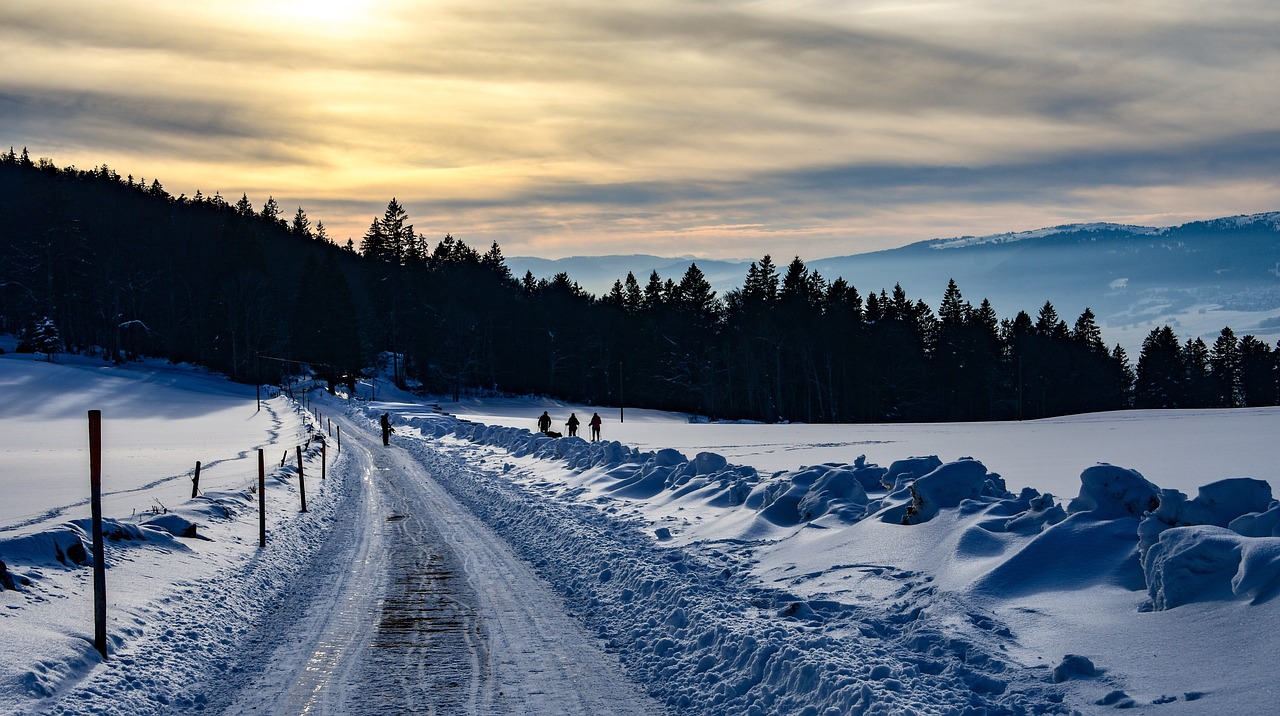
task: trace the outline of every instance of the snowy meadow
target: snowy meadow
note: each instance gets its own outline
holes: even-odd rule
[[[191,368],[148,362],[116,367],[65,355],[56,364],[10,353],[0,359],[0,558],[6,566],[0,613],[0,711],[7,713],[169,713],[234,711],[266,629],[301,584],[322,588],[324,539],[351,512],[361,474],[336,446],[329,415],[372,434],[379,414],[390,411],[397,426],[394,447],[421,462],[465,510],[512,545],[563,600],[562,609],[586,627],[650,696],[676,713],[1108,713],[1120,707],[1156,714],[1273,713],[1278,695],[1270,657],[1280,645],[1280,524],[1273,436],[1280,433],[1280,409],[1106,413],[1019,423],[900,425],[705,424],[679,414],[577,405],[534,399],[422,400],[379,384],[374,402],[312,392],[301,402],[275,396],[258,405],[254,391]],[[86,542],[88,464],[84,414],[103,410],[110,611],[111,660],[103,663],[93,650],[90,573],[73,548]],[[534,421],[546,409],[559,430],[570,415],[604,418],[602,442],[537,435]],[[270,545],[257,548],[257,450],[267,454]],[[297,446],[302,446],[310,511],[299,512]],[[189,498],[194,460],[202,460],[201,497]],[[327,481],[318,481],[325,440]]]

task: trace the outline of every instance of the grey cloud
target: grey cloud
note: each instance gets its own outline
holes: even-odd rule
[[[38,90],[0,85],[0,125],[7,127],[13,140],[37,145],[56,144],[124,149],[146,155],[168,154],[214,161],[233,161],[237,163],[308,163],[308,153],[302,146],[304,138],[264,121],[260,110],[226,101],[180,99],[129,95],[106,91]]]

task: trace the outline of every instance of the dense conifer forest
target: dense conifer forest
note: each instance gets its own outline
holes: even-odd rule
[[[1015,419],[1124,408],[1269,406],[1280,402],[1280,347],[1224,329],[1211,346],[1199,338],[1182,342],[1167,325],[1149,333],[1135,365],[1121,348],[1105,346],[1089,309],[1069,323],[1049,304],[1002,320],[985,299],[973,305],[954,282],[939,289],[938,309],[896,287],[858,287],[811,272],[798,257],[783,267],[767,256],[752,264],[741,287],[718,297],[695,264],[679,277],[627,275],[604,296],[591,296],[564,273],[545,279],[512,276],[496,243],[482,252],[448,235],[433,244],[415,231],[404,208],[393,198],[360,241],[337,245],[300,207],[291,213],[270,198],[258,209],[245,196],[230,202],[217,194],[173,197],[158,182],[122,176],[105,166],[80,171],[10,150],[0,157],[0,331],[18,333],[24,350],[97,354],[115,362],[150,355],[207,366],[242,382],[274,382],[301,363],[335,384],[349,382],[388,353],[399,382],[433,392],[495,391],[683,411],[724,419],[862,422]]]

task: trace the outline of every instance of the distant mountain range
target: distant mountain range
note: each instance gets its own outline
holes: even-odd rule
[[[1229,217],[1162,228],[1103,223],[1073,224],[1027,231],[929,240],[890,250],[806,261],[806,266],[830,280],[841,276],[864,294],[901,284],[910,297],[937,306],[949,279],[954,278],[965,298],[975,304],[988,297],[1001,317],[1010,317],[1021,309],[1033,315],[1049,300],[1069,324],[1087,306],[1097,314],[1109,342],[1119,343],[1134,354],[1149,329],[1169,323],[1183,340],[1203,335],[1207,342],[1228,324],[1239,335],[1251,333],[1274,344],[1280,336],[1280,212]],[[643,285],[652,271],[677,281],[694,261],[720,293],[740,287],[751,262],[632,255],[543,259],[513,256],[506,262],[517,277],[528,271],[543,279],[563,271],[587,290],[600,296],[630,270]],[[782,273],[793,257],[780,255],[773,257]]]

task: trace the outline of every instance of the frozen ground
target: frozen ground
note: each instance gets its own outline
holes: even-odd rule
[[[0,549],[16,589],[0,590],[0,713],[381,713],[417,708],[446,713],[1108,713],[1123,706],[1155,714],[1270,713],[1277,697],[1270,658],[1279,644],[1280,545],[1272,439],[1280,420],[1275,410],[1105,414],[1019,424],[836,426],[702,425],[672,414],[601,408],[606,442],[544,438],[529,432],[542,409],[562,424],[572,410],[585,422],[595,408],[528,399],[431,403],[379,388],[378,404],[312,394],[309,406],[273,397],[258,411],[253,392],[186,368],[146,363],[116,368],[69,358],[54,366],[12,354],[0,356],[0,383],[12,399],[0,411]],[[67,554],[84,540],[84,409],[103,409],[106,425],[108,513],[119,539],[108,543],[112,659],[104,665],[93,652],[89,572]],[[269,547],[257,548],[257,449],[268,454]],[[142,524],[162,511],[196,526],[200,540]],[[378,446],[371,433],[382,411],[392,412],[398,429],[392,448]],[[304,450],[309,512],[299,513],[294,449]],[[189,500],[191,466],[203,459],[202,499]],[[319,436],[328,439],[328,478],[321,482]]]

